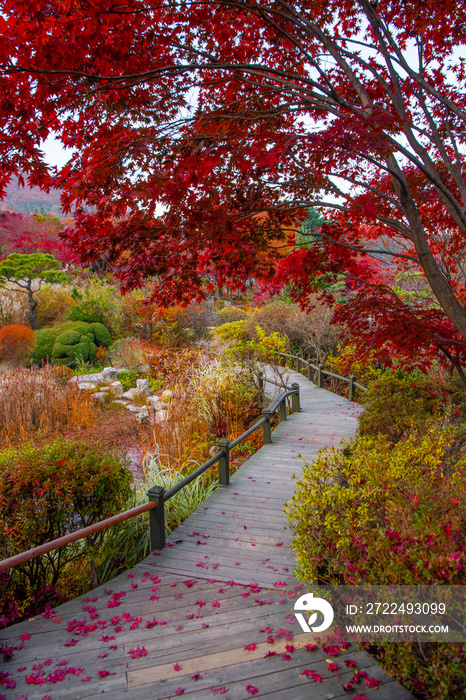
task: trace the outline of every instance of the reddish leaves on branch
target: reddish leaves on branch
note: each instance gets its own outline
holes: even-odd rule
[[[154,279],[154,298],[163,303],[203,297],[203,276],[215,270],[222,285],[243,283],[248,274],[271,282],[278,264],[277,281],[293,283],[299,295],[337,275],[346,275],[360,315],[362,288],[372,288],[365,316],[372,319],[377,294],[387,299],[400,270],[420,270],[434,296],[429,312],[393,302],[383,316],[386,330],[413,313],[417,330],[427,322],[427,335],[414,334],[428,351],[435,336],[446,333],[445,350],[454,355],[454,333],[466,338],[465,284],[466,185],[463,177],[466,111],[465,69],[454,50],[463,42],[460,3],[413,0],[407,3],[308,0],[298,8],[282,2],[230,3],[226,0],[178,4],[136,0],[125,9],[114,0],[92,4],[69,0],[49,6],[33,2],[5,1],[0,34],[0,121],[1,187],[14,175],[28,178],[29,184],[61,187],[64,210],[76,209],[77,228],[66,235],[79,257],[89,261],[104,254],[127,290],[149,277]],[[282,260],[272,243],[306,217],[309,206],[327,206],[327,218],[334,221],[311,251]],[[56,175],[44,164],[40,145],[52,133],[75,155]],[[379,270],[369,249],[386,247]]]

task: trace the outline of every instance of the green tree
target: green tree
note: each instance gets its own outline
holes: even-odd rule
[[[35,330],[39,328],[37,321],[37,307],[38,303],[34,296],[40,289],[43,283],[57,283],[65,281],[66,277],[65,273],[59,269],[62,264],[50,254],[42,253],[33,253],[31,254],[11,254],[4,260],[0,262],[0,286],[9,289],[18,289],[27,295],[29,307],[29,317],[31,328]]]
[[[320,230],[322,226],[326,221],[325,219],[316,208],[309,208],[309,217],[301,226],[297,233],[296,242],[296,248],[311,247],[314,242],[320,239]]]

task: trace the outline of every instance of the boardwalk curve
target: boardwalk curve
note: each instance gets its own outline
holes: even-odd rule
[[[167,538],[168,545],[158,556],[153,555],[107,584],[56,609],[54,618],[39,617],[0,632],[0,644],[14,648],[14,656],[2,665],[0,672],[8,673],[0,693],[10,700],[17,698],[63,700],[93,698],[104,693],[107,700],[154,700],[181,696],[194,700],[223,696],[227,700],[243,700],[254,697],[270,700],[341,700],[363,694],[370,700],[407,700],[411,694],[387,676],[367,653],[358,651],[353,644],[330,659],[338,664],[338,672],[328,671],[330,651],[305,649],[312,635],[302,633],[292,614],[294,599],[303,592],[293,573],[296,564],[283,507],[294,491],[293,473],[300,473],[303,458],[311,462],[319,450],[355,434],[359,406],[316,386],[299,374],[291,372],[291,381],[300,383],[302,410],[275,428],[272,444],[264,446],[233,475],[229,486],[220,489]],[[349,693],[342,688],[355,674],[344,662],[351,659],[357,662],[357,667],[382,683],[378,689],[367,689],[362,681]]]

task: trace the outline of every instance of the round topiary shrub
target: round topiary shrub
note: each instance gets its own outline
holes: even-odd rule
[[[26,326],[16,324],[3,327],[0,331],[0,355],[3,360],[11,361],[19,364],[24,361],[34,345],[35,339],[35,335],[33,330]]]
[[[94,341],[98,347],[102,346],[107,348],[111,345],[112,339],[109,330],[101,323],[95,322],[90,324],[92,330],[94,334]]]
[[[35,345],[31,353],[30,357],[31,363],[39,365],[45,363],[51,359],[54,344],[58,334],[58,330],[51,328],[45,328],[35,332]]]

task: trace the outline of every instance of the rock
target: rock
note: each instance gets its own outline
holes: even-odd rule
[[[136,415],[136,417],[139,423],[140,424],[144,425],[149,424],[149,414],[146,412],[141,412]]]
[[[135,413],[139,413],[141,412],[141,408],[140,406],[136,406],[131,404],[127,404],[126,407],[130,412]]]
[[[160,397],[162,400],[166,400],[170,398],[172,394],[172,391],[167,389],[163,391]]]
[[[99,391],[102,392],[109,392],[109,387],[107,386],[103,386],[105,387],[99,387]]]
[[[102,382],[108,385],[117,380],[118,369],[111,367],[107,367],[103,369],[102,376]]]
[[[125,406],[129,403],[125,400],[121,400],[117,399],[118,400],[113,400],[112,403],[117,404],[123,405]]]
[[[163,409],[162,403],[159,398],[158,396],[152,396],[148,398],[148,401],[151,406],[155,412],[160,411]]]
[[[155,415],[154,422],[157,423],[165,422],[169,417],[168,411],[164,410],[159,410]]]
[[[96,385],[94,382],[84,381],[78,383],[78,389],[83,390],[91,390],[95,389]]]
[[[141,396],[145,396],[148,397],[152,394],[151,393],[149,386],[149,380],[145,379],[137,379],[136,386],[137,384],[137,390]]]
[[[130,388],[129,390],[123,393],[121,398],[126,399],[133,401],[139,397],[139,393],[137,389],[133,388]]]
[[[122,398],[124,390],[123,385],[120,381],[115,381],[110,384],[109,389],[115,397],[119,399]]]
[[[93,398],[102,405],[105,405],[105,393],[101,392],[97,392],[93,394]]]

